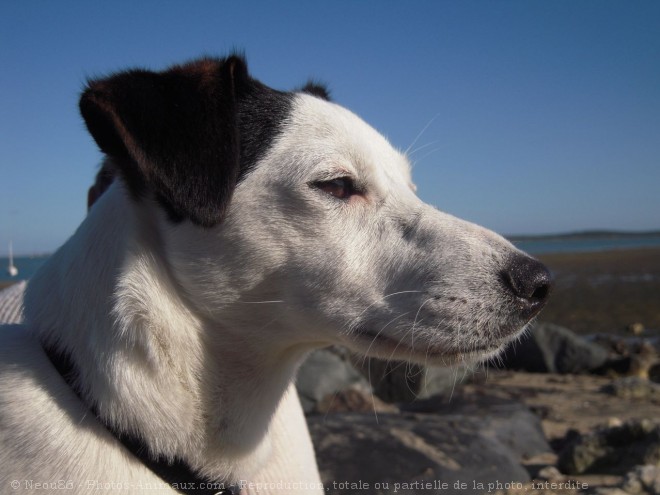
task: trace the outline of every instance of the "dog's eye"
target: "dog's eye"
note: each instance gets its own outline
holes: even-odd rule
[[[317,182],[314,184],[317,188],[330,195],[339,199],[348,199],[357,192],[352,179],[348,177],[343,177],[325,181]]]

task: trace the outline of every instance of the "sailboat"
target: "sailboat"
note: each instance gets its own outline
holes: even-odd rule
[[[12,243],[10,240],[9,245],[9,261],[7,271],[10,277],[14,277],[18,275],[18,271],[17,267],[13,264],[13,256]]]

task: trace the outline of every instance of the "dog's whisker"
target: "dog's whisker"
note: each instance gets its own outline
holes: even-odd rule
[[[408,364],[404,361],[396,360],[392,360],[390,355],[390,359],[386,360],[388,361],[388,365],[385,372],[384,377],[390,376],[391,375],[402,366]],[[391,363],[395,363],[391,366],[389,364]]]
[[[408,146],[404,152],[404,155],[407,155],[409,151],[417,142],[426,131],[431,125],[441,114],[442,113],[438,113],[432,117],[429,121],[422,129],[413,140],[409,146]]]
[[[448,402],[451,403],[453,396],[456,384],[457,378],[457,371],[455,366],[452,366],[452,376],[453,374],[452,386],[449,397]]]
[[[474,369],[470,363],[463,356],[463,375],[461,379],[462,384],[465,380],[468,374],[469,373],[473,374],[474,373]]]
[[[268,304],[281,303],[285,303],[285,301],[283,300],[265,300],[263,301],[235,301],[235,303],[240,304]]]
[[[422,156],[418,158],[415,159],[416,162],[420,162],[431,155],[441,150],[443,148],[441,147],[436,147],[426,153]]]
[[[439,140],[434,140],[427,143],[416,148],[408,153],[407,153],[409,157],[422,150],[439,142]]]
[[[390,324],[399,319],[410,313],[408,312],[402,314],[395,317],[382,327],[380,331],[373,337],[370,344],[365,352],[362,364],[364,364],[364,360],[368,357],[370,351],[373,345],[376,341],[380,335]]]
[[[376,408],[375,397],[375,393],[372,382],[371,373],[371,360],[370,358],[367,365],[368,373],[368,381],[371,387],[371,397],[373,410],[376,423],[377,424],[379,424],[379,420],[378,415]]]
[[[432,297],[427,299],[422,303],[418,309],[414,319],[412,327],[410,332],[411,334],[411,348],[414,352],[414,335],[415,329],[418,319],[419,314],[426,303],[433,300],[433,298]]]
[[[335,400],[337,397],[339,393],[339,391],[334,392],[334,393],[329,405],[328,406],[325,412],[323,420],[323,423],[325,423],[328,415],[331,410]]]
[[[389,357],[388,360],[392,360],[394,355],[404,339],[405,339],[405,335],[400,339],[398,340],[396,345],[392,351],[392,352]],[[406,333],[407,335],[407,332]]]
[[[412,380],[417,377],[421,373],[418,370],[413,376],[412,371],[412,363],[408,362],[406,364],[406,371],[404,375],[404,379],[406,386],[407,390],[411,393],[411,396],[416,397],[418,393],[412,389],[411,386]]]
[[[424,363],[422,370],[422,373],[426,374],[427,372],[429,356],[432,344],[432,341],[429,339],[427,343],[425,354]],[[426,392],[427,382],[425,378],[427,377],[425,376],[423,377],[424,381],[424,385],[425,389],[424,392]],[[437,331],[439,327],[437,324],[436,326],[433,333],[437,332]]]

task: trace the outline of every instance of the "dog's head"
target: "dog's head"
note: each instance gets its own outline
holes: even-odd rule
[[[81,111],[92,136],[118,169],[133,206],[152,213],[143,217],[157,230],[165,263],[187,301],[201,317],[239,335],[246,332],[260,343],[282,347],[342,343],[359,352],[387,358],[449,362],[468,356],[483,356],[497,351],[536,315],[545,302],[549,286],[549,271],[495,233],[447,215],[422,202],[415,194],[408,161],[377,132],[353,114],[328,100],[325,90],[314,85],[293,93],[276,92],[250,77],[242,57],[203,59],[162,72],[130,71],[90,83],[81,100]]]

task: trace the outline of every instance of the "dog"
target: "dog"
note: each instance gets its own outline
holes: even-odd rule
[[[479,360],[496,355],[525,328],[545,304],[550,286],[549,270],[493,232],[436,210],[416,197],[407,157],[351,112],[332,102],[325,87],[312,83],[292,93],[273,90],[250,76],[244,57],[233,55],[223,58],[204,58],[158,72],[131,70],[89,82],[80,99],[80,111],[89,131],[119,178],[97,202],[79,228],[32,279],[25,294],[24,324],[2,328],[0,351],[0,464],[2,489],[66,488],[79,494],[96,488],[128,493],[323,493],[312,445],[293,383],[298,366],[312,349],[338,344],[364,356],[442,364]]]

